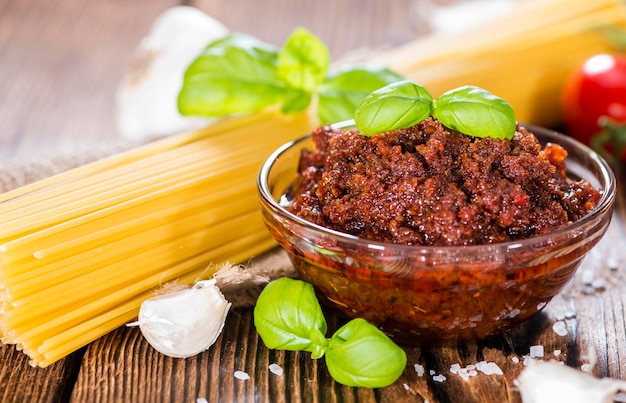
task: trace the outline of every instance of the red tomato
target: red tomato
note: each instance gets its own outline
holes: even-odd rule
[[[580,67],[571,74],[566,83],[563,94],[562,103],[564,118],[568,133],[575,138],[584,143],[594,145],[593,137],[602,133],[601,146],[610,152],[623,151],[626,134],[626,56],[611,54],[600,54],[587,59]],[[609,129],[599,122],[612,122]],[[616,133],[612,133],[615,129],[619,129],[622,125],[624,127]],[[600,140],[595,141],[596,149]],[[626,157],[621,159],[626,162]]]

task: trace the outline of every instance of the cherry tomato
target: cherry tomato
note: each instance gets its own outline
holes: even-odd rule
[[[606,157],[609,153],[616,160],[626,161],[626,153],[624,147],[626,140],[626,56],[614,54],[598,54],[588,59],[576,70],[567,79],[563,94],[562,103],[563,115],[568,134],[580,141],[592,146]]]

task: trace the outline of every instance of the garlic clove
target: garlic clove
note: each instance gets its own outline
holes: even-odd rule
[[[580,403],[608,403],[613,402],[616,395],[619,391],[626,391],[626,381],[607,378],[601,379],[558,362],[552,361],[531,360],[515,381],[524,403],[548,403],[557,402]]]
[[[149,139],[206,126],[211,120],[203,118],[180,116],[177,105],[178,93],[182,85],[184,73],[189,65],[202,51],[210,43],[228,34],[228,29],[221,23],[198,9],[188,6],[174,6],[167,10],[155,20],[148,35],[144,37],[132,56],[130,64],[117,90],[116,96],[117,112],[117,123],[120,134],[128,138],[139,140]]]
[[[129,327],[138,325],[143,335],[152,347],[164,355],[177,358],[184,358],[196,355],[208,349],[214,344],[222,330],[231,304],[224,297],[220,290],[215,284],[215,280],[198,281],[193,287],[167,294],[159,295],[145,300],[141,305],[137,322],[128,324]]]

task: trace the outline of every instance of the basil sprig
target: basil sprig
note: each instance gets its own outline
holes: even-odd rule
[[[330,58],[328,50],[322,41],[304,28],[296,28],[280,49],[247,35],[234,33],[209,44],[204,50],[187,68],[178,98],[178,109],[182,115],[191,116],[220,117],[234,114],[254,112],[277,104],[283,113],[291,113],[304,110],[317,98],[318,119],[323,123],[333,123],[353,118],[355,110],[363,98],[372,91],[403,78],[388,69],[355,65],[329,75]]]
[[[254,309],[254,321],[256,329],[267,348],[275,349],[312,352],[311,357],[317,359],[325,355],[326,365],[330,374],[337,382],[347,386],[377,388],[388,386],[395,382],[401,375],[405,368],[407,360],[406,353],[375,326],[363,319],[353,319],[336,331],[330,339],[325,338],[327,327],[322,311],[311,284],[305,282],[284,277],[269,283],[260,294]]]
[[[410,127],[432,116],[446,127],[474,137],[490,137],[498,139],[512,139],[516,129],[516,121],[513,107],[504,100],[481,88],[474,86],[465,86],[451,90],[434,99],[421,85],[408,81],[401,81],[383,87],[366,96],[355,112],[355,123],[360,132],[368,136],[383,132]]]

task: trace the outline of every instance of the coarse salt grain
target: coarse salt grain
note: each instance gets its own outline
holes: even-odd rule
[[[250,378],[250,377],[247,372],[241,371],[235,371],[234,376],[236,378],[242,380],[249,380]]]
[[[581,365],[581,370],[585,372],[590,372],[592,369],[592,365],[588,363]]]
[[[561,355],[561,350],[557,350],[559,349],[555,350],[554,349],[553,354],[556,358],[557,357]]]
[[[437,373],[433,370],[430,370],[429,373],[431,376],[436,374]]]
[[[440,374],[433,376],[433,378],[432,378],[434,381],[442,383],[443,382],[447,379],[446,378],[443,374]]]
[[[568,333],[567,327],[565,322],[560,320],[558,321],[557,321],[552,325],[552,329],[557,335],[562,336],[566,336]]]
[[[423,366],[419,364],[415,364],[414,367],[415,371],[416,371],[418,376],[421,377],[424,375],[425,371],[424,366]]]
[[[503,375],[503,371],[501,369],[495,362],[491,362],[481,361],[476,366],[477,369],[487,375]]]
[[[541,345],[535,345],[530,347],[530,356],[531,358],[542,357],[544,356],[544,347]]]
[[[409,389],[409,385],[405,383],[404,382],[403,387],[404,389],[408,391]]]
[[[619,265],[619,263],[617,259],[613,258],[609,258],[606,263],[609,269],[612,270],[617,270]]]
[[[605,280],[604,278],[596,278],[598,279],[594,279],[594,280],[591,285],[592,285],[593,288],[597,290],[602,290],[604,289],[606,285]]]
[[[582,277],[581,277],[583,284],[587,285],[591,285],[594,279],[594,272],[591,270],[587,269],[582,271]]]
[[[518,357],[514,356],[510,359],[515,363],[519,363],[520,361]]]
[[[275,363],[274,363],[269,366],[270,373],[271,372],[276,375],[281,376],[283,375],[283,370],[281,366]]]
[[[450,372],[459,376],[464,380],[468,380],[470,376],[468,371],[466,368],[462,368],[459,364],[452,364],[450,368]]]
[[[196,399],[196,403],[208,403],[208,400],[206,398],[200,397]]]

